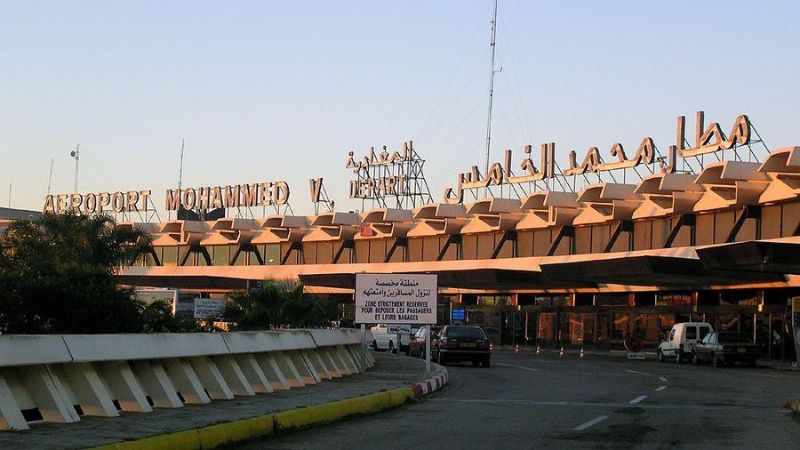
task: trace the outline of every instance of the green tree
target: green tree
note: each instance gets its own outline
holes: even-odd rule
[[[336,316],[336,301],[332,299],[306,294],[302,284],[288,281],[267,280],[261,283],[261,287],[245,291],[235,291],[228,295],[223,312],[223,319],[231,323],[230,330],[259,330],[285,328],[316,327],[327,326]]]
[[[0,238],[0,333],[76,333],[139,332],[142,327],[139,305],[132,299],[130,290],[118,286],[115,275],[121,266],[132,264],[147,241],[143,233],[129,227],[116,227],[109,216],[45,215],[34,220],[18,220],[8,227]]]

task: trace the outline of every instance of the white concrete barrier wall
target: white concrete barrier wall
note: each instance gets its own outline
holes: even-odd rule
[[[255,332],[29,336],[25,335],[0,335],[0,430],[26,430],[36,421],[69,423],[79,421],[82,415],[111,417],[130,412],[149,412],[156,408],[178,408],[186,404],[201,404],[237,396],[250,396],[295,388],[361,372],[374,365],[374,359],[364,350],[358,330],[296,330]]]

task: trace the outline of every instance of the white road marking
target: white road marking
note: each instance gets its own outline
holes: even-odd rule
[[[666,383],[668,381],[667,378],[663,377],[659,377],[659,380],[664,383]]]
[[[590,427],[607,419],[609,417],[605,415],[601,415],[582,424],[578,426],[573,429],[575,431],[582,431]]]
[[[644,395],[642,395],[630,401],[629,404],[637,404],[646,399],[648,397]]]
[[[538,369],[522,366],[512,365],[500,363],[495,363],[496,366],[500,366],[525,370],[532,371],[538,371]]]
[[[627,369],[624,371],[631,373],[642,375],[644,375],[651,376],[652,374],[644,372],[637,371],[628,369]]]
[[[662,385],[655,389],[656,392],[659,392],[664,390],[668,387],[666,385]]]
[[[469,403],[503,405],[536,406],[575,407],[596,407],[600,408],[617,407],[626,407],[630,403],[608,402],[551,401],[531,400],[499,399],[476,399],[439,397],[428,400],[434,402],[446,402]],[[791,413],[790,409],[748,405],[717,405],[695,404],[661,403],[641,403],[637,407],[656,410],[698,410],[721,411],[769,411]]]

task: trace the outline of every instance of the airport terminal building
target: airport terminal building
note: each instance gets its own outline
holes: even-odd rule
[[[140,227],[151,235],[150,248],[135,266],[124,268],[120,276],[124,283],[137,286],[173,287],[215,297],[269,279],[300,279],[308,291],[340,299],[343,318],[351,317],[354,273],[433,273],[439,277],[439,322],[451,323],[453,310],[464,311],[464,321],[484,326],[497,344],[575,345],[604,348],[620,346],[624,338],[637,331],[651,344],[676,321],[707,320],[717,329],[735,329],[751,334],[769,357],[790,356],[786,333],[788,300],[800,292],[800,147],[785,147],[758,155],[753,148],[760,141],[746,116],[738,116],[730,133],[723,133],[718,123],[706,125],[698,112],[694,144],[685,139],[685,118],[678,118],[678,141],[663,156],[648,137],[630,158],[620,144],[613,145],[606,163],[597,148],[591,147],[582,158],[572,152],[563,171],[555,161],[555,144],[544,144],[535,164],[528,146],[519,165],[508,149],[502,160],[481,171],[475,166],[459,175],[440,201],[411,202],[425,180],[413,165],[416,153],[408,143],[402,152],[371,152],[361,161],[349,155],[347,166],[353,173],[349,196],[369,200],[376,206],[357,213],[325,210],[311,216],[294,215],[278,208],[289,196],[288,184],[277,182],[167,192],[172,209],[222,206],[227,213],[217,219],[137,223],[130,220],[122,225]],[[124,193],[116,206],[113,193],[105,201],[115,208],[135,207],[143,195]],[[254,217],[239,213],[243,207],[277,206],[277,214]],[[81,207],[85,200],[50,198],[50,209]],[[331,205],[320,197],[322,179],[310,180],[312,200],[318,207]],[[406,199],[390,206],[386,198]]]

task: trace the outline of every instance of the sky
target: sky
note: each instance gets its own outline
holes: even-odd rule
[[[151,189],[157,207],[164,206],[164,190],[177,186],[181,138],[186,140],[183,185],[193,187],[286,180],[292,188],[291,203],[295,214],[311,214],[308,179],[323,176],[327,192],[340,210],[361,208],[360,202],[348,200],[347,184],[352,175],[344,166],[348,150],[364,156],[372,146],[398,150],[409,139],[426,162],[425,171],[435,201],[456,181],[457,173],[484,161],[488,93],[491,0],[427,1],[123,1],[0,1],[0,204],[13,207],[41,210],[53,159],[52,192],[73,192],[74,162],[68,153],[81,144],[79,192]],[[674,143],[676,116],[686,115],[691,136],[697,109],[728,131],[737,115],[746,113],[770,149],[800,144],[800,35],[796,27],[800,2],[690,1],[544,1],[500,0],[495,87],[492,160],[501,160],[504,148],[514,149],[516,162],[524,145],[555,141],[557,158],[563,168],[569,149],[582,155],[589,146],[597,146],[606,158],[613,142],[622,142],[631,153],[644,136],[651,136],[661,150]]]

